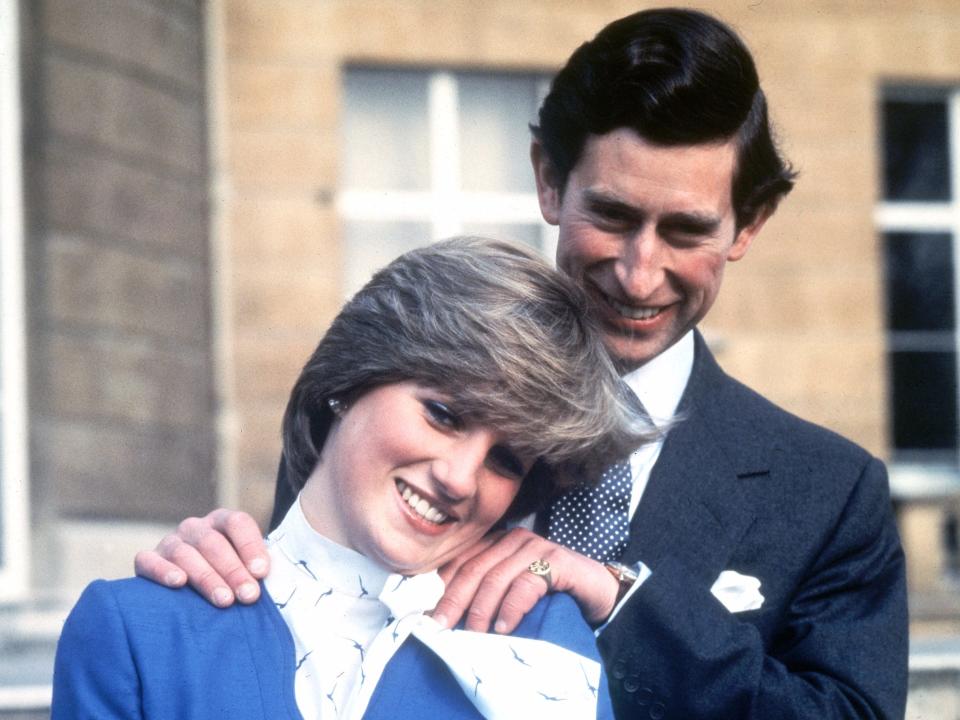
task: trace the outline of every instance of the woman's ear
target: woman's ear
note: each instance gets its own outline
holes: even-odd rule
[[[338,397],[330,397],[327,401],[328,406],[334,415],[339,418],[347,411],[348,405],[344,400]]]

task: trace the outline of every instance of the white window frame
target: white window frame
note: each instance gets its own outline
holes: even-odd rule
[[[538,224],[540,228],[540,244],[543,255],[552,262],[556,252],[557,230],[544,222],[540,213],[536,192],[469,192],[462,190],[459,169],[459,83],[454,72],[436,70],[428,73],[428,135],[430,142],[429,189],[420,191],[341,189],[337,196],[337,209],[343,221],[421,222],[430,223],[432,238],[437,239],[462,233],[467,223],[500,224]],[[549,83],[544,79],[538,87],[540,97],[546,94]],[[524,122],[518,111],[517,122]]]
[[[946,100],[951,191],[951,199],[935,202],[880,201],[875,209],[875,223],[881,233],[908,232],[950,233],[952,238],[954,297],[954,338],[957,355],[958,388],[960,388],[960,88],[950,90],[942,89],[905,88],[901,91],[895,88],[884,91],[883,100],[902,98],[908,101],[935,100]],[[904,497],[951,495],[960,491],[960,473],[955,469],[917,463],[895,463],[890,467],[891,491],[895,496]],[[896,333],[888,332],[895,346],[906,350],[910,339],[904,338],[897,342]],[[919,336],[919,332],[910,335]]]
[[[2,442],[0,454],[0,499],[2,506],[0,521],[4,552],[0,560],[0,600],[21,598],[26,594],[29,570],[29,496],[27,423],[26,324],[24,296],[24,230],[19,39],[18,0],[0,0],[0,308],[0,431]]]

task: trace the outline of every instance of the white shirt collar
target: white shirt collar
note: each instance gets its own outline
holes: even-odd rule
[[[692,329],[673,345],[643,365],[623,376],[623,380],[637,396],[656,425],[668,424],[675,414],[691,374],[694,360],[694,335]]]
[[[271,570],[265,583],[293,638],[296,656],[295,697],[302,716],[322,720],[358,720],[363,717],[380,678],[397,649],[411,633],[443,660],[465,693],[484,717],[548,717],[560,720],[575,720],[596,715],[596,692],[600,679],[599,662],[537,639],[444,629],[421,612],[434,606],[444,589],[436,570],[416,576],[391,575],[364,556],[327,539],[309,525],[297,500],[270,538]]]
[[[376,598],[384,588],[390,573],[362,554],[336,543],[318,532],[308,522],[303,512],[299,495],[280,525],[270,536],[271,541],[276,544],[289,561],[316,581],[322,578],[325,583],[341,592],[352,593],[357,592],[361,584],[369,597]]]

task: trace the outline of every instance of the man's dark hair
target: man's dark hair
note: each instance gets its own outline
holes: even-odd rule
[[[700,12],[686,9],[656,9],[638,12],[607,25],[594,39],[577,49],[554,80],[539,113],[539,125],[530,128],[543,146],[561,191],[580,157],[588,137],[627,127],[649,142],[666,146],[687,145],[736,140],[739,154],[731,192],[738,228],[748,225],[765,209],[772,209],[792,187],[795,173],[777,151],[771,132],[765,99],[751,54],[735,32],[719,20]]]

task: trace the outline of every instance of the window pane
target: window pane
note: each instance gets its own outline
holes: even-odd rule
[[[899,450],[957,450],[957,381],[956,352],[903,352],[891,354],[893,419],[894,446]]]
[[[954,274],[951,235],[944,233],[905,233],[886,233],[885,238],[887,305],[887,323],[890,330],[952,330],[955,323],[953,278]]]
[[[348,297],[361,288],[370,278],[372,274],[406,251],[428,244],[431,240],[431,226],[426,223],[363,221],[344,222],[344,288]]]
[[[421,190],[429,187],[428,104],[428,77],[426,73],[394,70],[386,71],[356,68],[347,70],[345,83],[343,121],[343,186],[349,189],[394,189]]]
[[[949,200],[951,196],[947,123],[947,110],[945,102],[920,102],[886,101],[883,106],[884,198],[888,200],[919,201]]]
[[[506,192],[534,192],[534,182],[529,160],[530,135],[528,125],[535,118],[538,107],[537,78],[529,76],[517,77],[502,76],[498,77],[465,74],[458,76],[460,113],[461,175],[464,189],[471,191]]]
[[[525,244],[538,251],[542,251],[541,230],[539,224],[505,224],[483,223],[465,223],[464,228],[465,234],[494,238]]]

